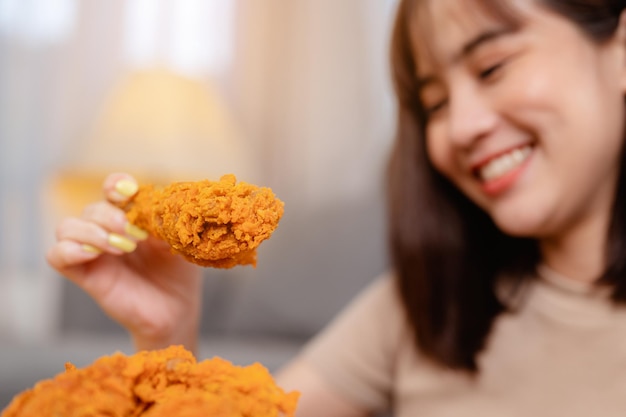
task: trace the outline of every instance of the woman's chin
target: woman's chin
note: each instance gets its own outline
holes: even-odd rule
[[[498,228],[505,234],[516,237],[535,238],[545,236],[548,232],[546,222],[545,220],[537,216],[536,213],[516,213],[497,215],[493,216],[493,219]]]

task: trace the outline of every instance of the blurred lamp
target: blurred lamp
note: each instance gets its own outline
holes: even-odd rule
[[[71,158],[54,179],[53,189],[65,207],[62,211],[75,213],[77,208],[101,196],[100,189],[102,181],[108,173],[120,171],[131,173],[143,182],[162,183],[178,180],[217,179],[225,173],[233,173],[240,179],[253,182],[255,174],[254,162],[248,146],[246,147],[229,111],[216,90],[208,83],[181,75],[165,69],[152,69],[132,73],[114,87],[99,114],[88,137],[79,143],[71,154]]]

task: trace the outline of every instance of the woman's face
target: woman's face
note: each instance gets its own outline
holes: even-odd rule
[[[517,28],[489,15],[473,0],[431,0],[422,2],[413,23],[413,42],[417,52],[418,76],[421,80],[420,98],[429,115],[426,130],[427,151],[433,165],[490,215],[504,232],[519,236],[552,237],[599,213],[608,216],[613,197],[624,127],[624,87],[626,83],[626,45],[621,27],[611,40],[599,43],[590,40],[573,23],[530,0],[510,0],[510,5],[521,20]]]

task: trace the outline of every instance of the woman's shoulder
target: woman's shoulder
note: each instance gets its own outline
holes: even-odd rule
[[[388,306],[394,308],[399,307],[400,300],[398,296],[395,276],[392,271],[388,271],[376,277],[358,293],[352,301],[346,308],[354,308],[360,304],[364,304],[372,307],[379,306],[379,307]]]
[[[396,280],[393,272],[389,271],[376,277],[358,293],[352,300],[341,312],[330,326],[344,322],[349,322],[353,325],[357,322],[367,323],[367,327],[369,332],[379,331],[384,333],[386,337],[390,337],[392,333],[397,332],[404,322],[404,316],[401,299],[400,299]]]
[[[304,348],[303,359],[310,363],[329,384],[357,403],[373,410],[385,404],[390,387],[392,386],[396,355],[406,336],[406,328],[399,300],[396,294],[394,277],[392,273],[386,273],[373,279],[331,323]]]

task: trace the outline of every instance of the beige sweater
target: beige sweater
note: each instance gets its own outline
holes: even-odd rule
[[[477,379],[473,380],[464,374],[445,370],[430,363],[418,354],[411,341],[411,336],[396,298],[391,277],[383,277],[371,285],[323,332],[306,347],[304,356],[336,390],[347,398],[372,410],[392,409],[395,417],[480,417],[531,416],[535,417],[578,416],[609,417],[626,416],[626,308],[611,306],[605,293],[571,281],[545,268],[540,268],[541,278],[534,281],[519,304],[517,312],[504,314],[497,319],[486,348],[479,358],[481,371]]]

